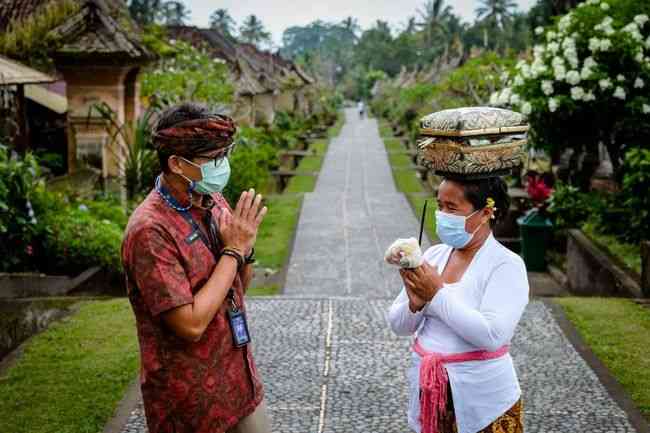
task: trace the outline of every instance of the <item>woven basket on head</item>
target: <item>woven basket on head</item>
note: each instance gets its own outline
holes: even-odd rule
[[[524,116],[517,112],[491,107],[466,107],[435,112],[422,118],[420,124],[420,137],[418,141],[418,150],[424,165],[442,176],[469,179],[482,178],[509,174],[513,168],[521,165],[529,127]]]

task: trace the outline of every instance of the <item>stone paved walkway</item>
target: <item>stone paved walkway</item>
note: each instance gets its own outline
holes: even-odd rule
[[[369,298],[384,298],[392,296],[400,282],[399,275],[383,264],[383,254],[387,246],[399,237],[418,237],[419,224],[405,196],[396,190],[386,151],[374,120],[359,120],[357,114],[352,110],[347,112],[347,120],[340,135],[331,141],[314,193],[306,194],[290,261],[284,293],[293,296],[361,296]]]
[[[381,264],[383,249],[396,237],[416,234],[418,224],[405,198],[395,191],[387,159],[373,120],[358,121],[354,112],[347,111],[348,120],[340,136],[332,142],[315,192],[306,198],[299,226],[284,296],[248,300],[257,363],[264,380],[274,433],[407,433],[405,374],[409,359],[409,339],[393,336],[386,323],[385,314],[400,286],[394,271]],[[513,342],[512,352],[524,394],[526,431],[531,433],[600,432],[634,432],[625,414],[611,398],[594,373],[565,337],[546,305],[538,300],[531,300]],[[134,410],[123,432],[146,432],[140,404]]]

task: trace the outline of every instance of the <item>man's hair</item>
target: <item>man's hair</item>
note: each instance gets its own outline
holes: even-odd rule
[[[181,122],[192,120],[208,118],[213,114],[206,105],[192,102],[186,102],[169,107],[163,111],[154,128],[154,134],[160,131],[171,127]],[[158,147],[157,152],[161,168],[163,172],[168,172],[169,168],[168,161],[169,157],[175,154],[179,154],[179,152],[173,152],[167,149]],[[180,152],[180,156],[192,157],[189,146],[186,152]]]

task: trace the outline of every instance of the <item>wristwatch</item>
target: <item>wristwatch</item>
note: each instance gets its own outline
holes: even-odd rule
[[[253,247],[249,255],[245,257],[245,264],[251,264],[255,263],[256,259],[255,258],[255,250]]]

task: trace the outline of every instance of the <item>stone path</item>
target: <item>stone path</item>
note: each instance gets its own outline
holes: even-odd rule
[[[374,120],[359,120],[353,109],[347,112],[347,120],[340,135],[331,141],[314,193],[306,194],[290,261],[284,293],[293,296],[361,296],[369,298],[382,298],[391,297],[400,283],[399,275],[385,266],[382,259],[386,247],[399,237],[418,237],[419,224],[405,196],[396,190],[386,151]]]
[[[341,135],[332,142],[315,192],[306,197],[290,264],[285,296],[248,300],[256,359],[264,380],[274,433],[407,433],[405,372],[409,361],[409,339],[393,336],[386,323],[385,313],[400,287],[394,271],[381,264],[382,251],[395,237],[416,235],[418,225],[405,198],[395,190],[386,156],[373,120],[356,120],[356,113],[348,111],[346,124]],[[513,342],[512,353],[524,392],[526,431],[531,433],[598,432],[635,432],[624,413],[610,396],[595,374],[566,338],[546,305],[541,300],[531,300]],[[142,408],[137,405],[122,432],[141,433],[145,431]]]

